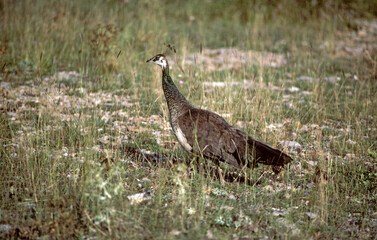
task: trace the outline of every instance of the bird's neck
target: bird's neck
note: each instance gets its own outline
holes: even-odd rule
[[[176,120],[175,119],[180,115],[180,112],[185,110],[187,107],[191,106],[191,105],[185,97],[181,94],[169,75],[169,67],[168,65],[164,68],[162,68],[162,85],[164,93],[167,103],[169,111],[170,119],[171,122]]]
[[[169,68],[168,64],[165,66],[161,66],[162,71],[163,75],[165,75],[169,76]]]

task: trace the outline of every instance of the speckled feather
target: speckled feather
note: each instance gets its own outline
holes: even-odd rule
[[[279,172],[281,167],[293,160],[292,158],[279,150],[272,147],[266,144],[256,140],[239,129],[232,126],[225,121],[222,117],[215,113],[205,110],[196,108],[181,94],[169,75],[169,68],[168,63],[164,55],[158,54],[146,62],[153,62],[161,66],[163,72],[162,77],[162,84],[169,111],[169,118],[174,133],[183,148],[192,153],[201,154],[205,157],[212,160],[218,164],[220,161],[225,162],[237,168],[250,167],[254,167],[259,163],[268,165],[272,165],[275,172]]]

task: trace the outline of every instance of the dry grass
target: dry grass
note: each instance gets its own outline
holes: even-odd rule
[[[376,219],[377,107],[376,87],[377,65],[375,37],[377,33],[376,21],[368,18],[374,13],[372,4],[348,5],[339,1],[304,8],[296,1],[273,2],[269,5],[239,1],[231,6],[221,1],[205,1],[198,10],[198,2],[179,3],[172,1],[101,1],[83,2],[39,1],[34,3],[2,0],[0,4],[1,19],[0,32],[0,159],[0,237],[4,238],[163,239],[247,239],[251,238],[338,239],[354,238],[371,239],[376,235]],[[168,113],[161,87],[160,70],[146,64],[145,60],[157,53],[166,51],[165,43],[174,44],[177,54],[170,51],[171,75],[181,91],[193,104],[220,113],[228,122],[277,147],[280,141],[296,141],[302,148],[291,153],[295,161],[282,174],[276,177],[268,167],[262,167],[242,173],[238,180],[221,185],[209,162],[193,158],[181,149],[172,135],[168,124]],[[224,166],[225,173],[233,177],[231,168]],[[287,11],[283,6],[295,6],[294,10]]]

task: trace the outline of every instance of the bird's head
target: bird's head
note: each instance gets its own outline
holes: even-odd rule
[[[153,57],[146,61],[147,62],[152,62],[160,66],[162,69],[163,70],[167,68],[168,64],[167,60],[165,55],[161,54],[157,54],[157,55]]]

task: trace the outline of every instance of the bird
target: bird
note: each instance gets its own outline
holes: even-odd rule
[[[187,152],[201,156],[214,162],[218,167],[221,180],[222,181],[221,175],[220,162],[224,162],[238,169],[250,168],[254,168],[260,164],[271,165],[273,171],[277,174],[282,170],[284,166],[293,160],[291,157],[279,150],[274,148],[267,144],[257,140],[243,131],[229,124],[226,120],[216,113],[195,107],[183,96],[174,83],[169,73],[169,65],[165,54],[158,54],[146,61],[148,63],[154,63],[161,67],[162,71],[162,87],[167,104],[169,113],[169,119],[172,130],[176,138],[180,144]]]

